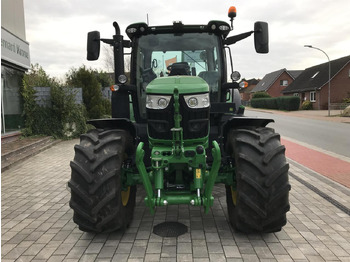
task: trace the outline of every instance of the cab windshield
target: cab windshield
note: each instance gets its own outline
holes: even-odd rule
[[[146,88],[149,83],[156,78],[161,77],[167,77],[175,75],[181,75],[196,76],[200,77],[206,81],[210,88],[210,98],[212,102],[217,102],[219,97],[219,93],[220,88],[222,71],[219,50],[219,42],[220,38],[214,34],[202,33],[170,34],[158,34],[141,36],[138,40],[136,59],[136,82],[138,93],[140,106],[141,116],[145,117]]]

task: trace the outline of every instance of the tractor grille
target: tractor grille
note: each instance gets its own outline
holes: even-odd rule
[[[183,139],[190,139],[201,138],[208,135],[209,127],[209,108],[199,109],[192,109],[188,107],[183,97],[184,96],[180,96],[180,113],[182,117],[181,125],[183,129]],[[174,126],[174,102],[173,98],[172,98],[167,108],[161,110],[147,109],[148,121],[148,133],[150,137],[157,139],[161,139],[172,140],[172,132],[170,131]]]
[[[181,97],[180,102],[180,112],[182,116],[182,122],[181,122],[183,129],[183,135],[184,139],[192,139],[204,137],[208,135],[209,121],[209,108],[193,109],[189,108],[186,103],[183,97]]]
[[[162,139],[171,140],[172,138],[172,134],[170,130],[174,125],[174,106],[173,108],[174,99],[172,98],[167,108],[163,109],[147,109],[148,127],[148,133],[150,137],[157,139]]]

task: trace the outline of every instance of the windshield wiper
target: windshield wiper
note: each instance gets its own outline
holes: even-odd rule
[[[207,69],[205,68],[201,65],[188,54],[184,51],[182,51],[182,53],[189,57],[191,59],[197,64],[205,70]]]

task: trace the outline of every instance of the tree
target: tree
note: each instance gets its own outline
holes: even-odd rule
[[[101,118],[106,115],[111,115],[111,109],[110,102],[102,97],[102,87],[110,86],[112,84],[106,73],[101,71],[101,72],[95,71],[97,70],[87,69],[84,65],[77,69],[73,68],[66,74],[67,80],[67,84],[74,87],[81,87],[83,91],[83,101],[86,107],[87,113],[89,119],[97,119]]]
[[[28,136],[33,135],[46,135],[61,138],[78,136],[86,131],[86,123],[85,110],[84,106],[75,103],[75,95],[73,90],[63,86],[54,78],[49,77],[40,65],[36,64],[31,66],[29,72],[24,75],[23,81],[23,85],[21,89],[21,93],[23,100],[23,113],[25,120],[25,127],[22,131],[23,134]],[[34,87],[50,87],[50,106],[41,106],[37,104],[35,100],[36,92]]]
[[[107,67],[108,72],[114,72],[114,60],[113,47],[111,46],[104,46],[103,50],[104,50],[105,57],[104,61],[106,69]],[[130,72],[131,60],[131,55],[126,54],[125,56],[124,54],[124,70],[126,74],[129,74]]]

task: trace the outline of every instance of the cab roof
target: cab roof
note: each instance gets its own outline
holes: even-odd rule
[[[132,41],[134,37],[138,37],[142,35],[155,34],[162,34],[171,33],[180,35],[186,33],[213,33],[222,36],[224,40],[229,33],[231,29],[228,23],[222,21],[212,20],[206,25],[184,25],[181,21],[177,21],[173,22],[173,25],[157,26],[148,26],[145,22],[130,24],[126,29],[126,33]]]

